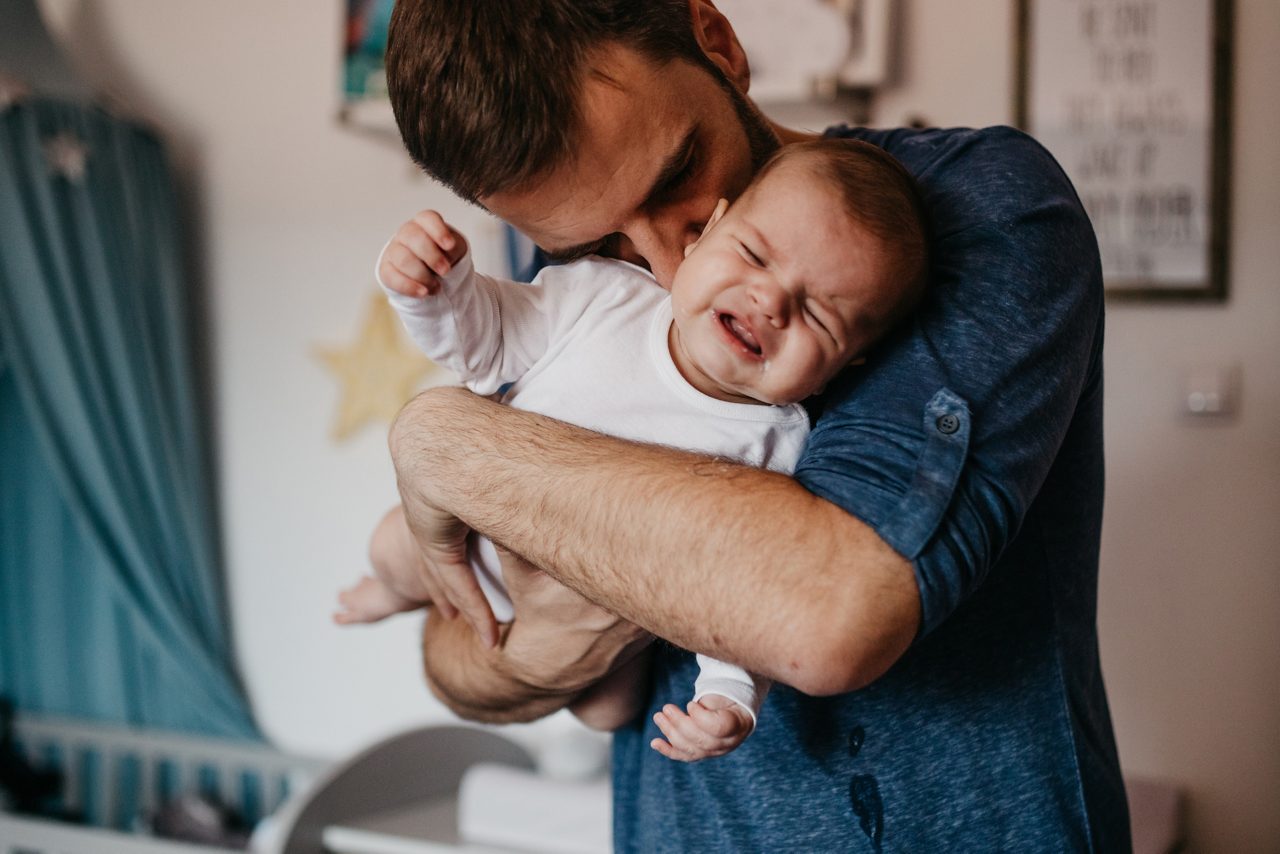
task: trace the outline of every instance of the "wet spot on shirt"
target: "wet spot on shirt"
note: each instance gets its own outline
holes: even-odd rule
[[[844,739],[844,725],[839,714],[837,698],[796,696],[796,713],[798,718],[806,721],[805,726],[796,728],[801,746],[811,758],[822,763],[836,773],[843,768],[842,750]]]
[[[853,811],[863,832],[871,843],[875,852],[879,853],[882,849],[883,821],[883,804],[876,778],[869,775],[855,775],[850,782],[850,800]]]
[[[849,734],[848,743],[849,754],[851,758],[856,758],[860,751],[865,740],[865,731],[863,727],[859,725],[853,727]]]

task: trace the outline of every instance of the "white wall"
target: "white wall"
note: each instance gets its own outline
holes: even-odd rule
[[[500,270],[498,232],[487,216],[419,176],[397,142],[360,136],[337,125],[344,3],[307,0],[173,4],[164,0],[49,0],[41,5],[84,75],[125,108],[153,120],[169,140],[194,203],[211,326],[220,503],[236,645],[256,713],[267,734],[287,748],[338,756],[388,731],[447,716],[420,679],[416,617],[402,617],[376,627],[339,629],[329,622],[337,590],[366,571],[365,546],[376,519],[397,500],[383,426],[370,427],[343,445],[329,439],[339,388],[314,355],[316,346],[345,346],[355,339],[373,284],[372,267],[380,247],[401,222],[420,208],[437,207],[471,237],[481,265]]]
[[[43,0],[42,7],[67,39],[86,75],[162,125],[196,198],[204,278],[211,297],[221,503],[237,643],[258,716],[271,737],[292,748],[336,754],[400,725],[444,716],[420,685],[412,619],[375,629],[339,631],[327,623],[335,589],[360,571],[368,529],[395,494],[380,430],[370,430],[343,446],[326,438],[337,391],[310,353],[316,344],[344,344],[354,335],[370,283],[369,264],[386,236],[409,212],[436,205],[493,251],[486,220],[414,174],[398,151],[335,127],[342,3],[304,0],[174,4],[165,0]],[[1238,0],[1231,300],[1220,308],[1109,306],[1106,383],[1109,481],[1099,622],[1104,662],[1125,769],[1179,780],[1191,790],[1193,851],[1280,852],[1280,617],[1280,280],[1280,169],[1280,109],[1271,84],[1280,77],[1280,5],[1273,0]],[[1004,123],[1011,118],[1013,0],[903,0],[907,29],[904,80],[878,102],[877,121],[888,125],[919,114],[940,125]],[[1186,366],[1237,363],[1243,368],[1243,408],[1238,418],[1222,424],[1196,424],[1177,416],[1179,383]]]

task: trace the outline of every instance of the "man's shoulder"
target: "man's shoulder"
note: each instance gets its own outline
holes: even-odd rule
[[[860,139],[883,148],[904,164],[920,185],[935,221],[945,221],[948,231],[979,225],[1000,225],[1025,214],[1029,208],[1055,203],[1081,222],[1088,222],[1070,181],[1051,153],[1026,132],[1005,125],[982,128],[917,129],[905,128],[883,130],[842,126],[827,129],[827,135]]]
[[[979,128],[905,128],[879,129],[841,125],[828,128],[824,135],[862,140],[884,148],[905,164],[918,178],[950,174],[952,166],[997,171],[1010,166],[1038,171],[1050,171],[1061,174],[1051,154],[1032,136],[1016,128],[1002,125]]]

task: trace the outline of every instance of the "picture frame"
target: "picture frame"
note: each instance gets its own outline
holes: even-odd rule
[[[1058,160],[1075,185],[1097,233],[1107,294],[1110,299],[1167,302],[1224,302],[1229,292],[1230,164],[1234,0],[1017,0],[1014,112],[1017,125],[1037,138]]]
[[[351,130],[382,139],[399,148],[400,140],[386,86],[385,59],[389,26],[395,0],[346,0],[343,33],[343,55],[340,87],[341,95],[337,116],[339,124]]]

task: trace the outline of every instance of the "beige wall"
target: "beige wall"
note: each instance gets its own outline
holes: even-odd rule
[[[427,699],[416,675],[413,621],[342,633],[327,624],[334,589],[361,569],[366,532],[394,493],[381,435],[373,429],[342,446],[326,438],[336,391],[310,354],[316,345],[349,341],[370,286],[369,266],[384,238],[407,213],[436,205],[477,236],[482,262],[496,263],[491,225],[412,173],[395,149],[342,131],[334,122],[341,4],[306,0],[175,4],[166,0],[43,0],[49,17],[73,45],[85,74],[164,126],[195,196],[202,265],[211,300],[221,501],[237,641],[258,714],[271,735],[291,747],[337,754],[387,729],[444,713]],[[1182,781],[1191,791],[1193,851],[1280,852],[1280,368],[1280,110],[1273,83],[1280,78],[1280,2],[1239,0],[1231,299],[1224,307],[1109,307],[1106,379],[1109,482],[1099,620],[1106,674],[1125,769]],[[876,123],[891,124],[916,114],[942,125],[978,125],[1010,121],[1012,0],[904,0],[908,48],[902,84],[880,98]],[[1196,423],[1178,415],[1181,375],[1191,366],[1241,365],[1244,397],[1239,416],[1223,423]]]

